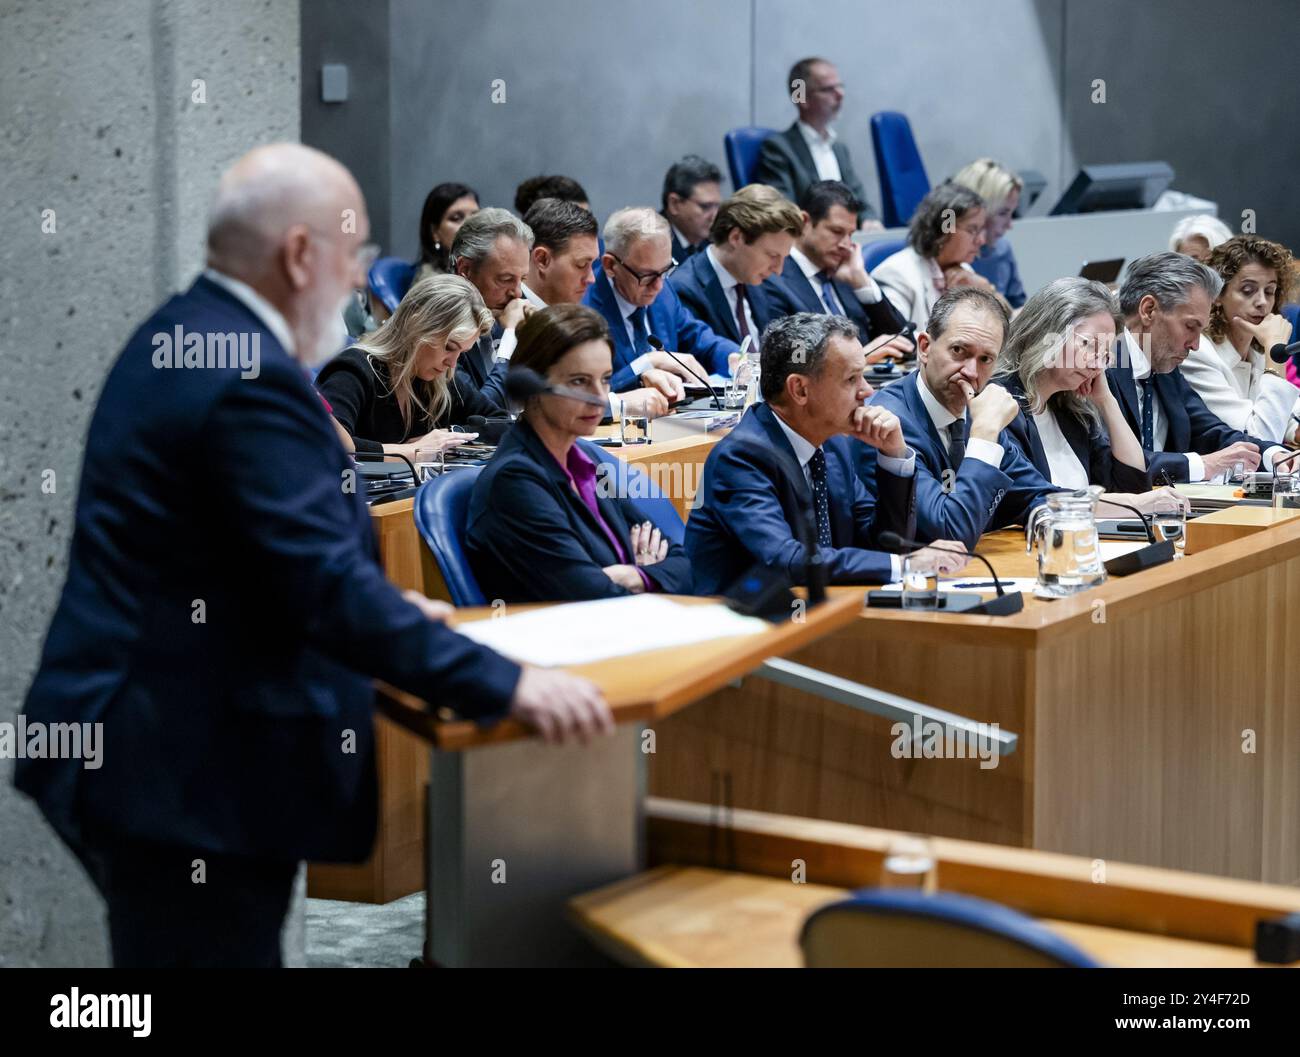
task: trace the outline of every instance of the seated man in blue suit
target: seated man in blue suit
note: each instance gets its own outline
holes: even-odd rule
[[[973,549],[984,532],[1023,523],[1050,493],[1062,490],[1040,475],[1006,429],[1019,412],[1019,404],[1003,389],[990,381],[1010,321],[1007,309],[997,296],[977,288],[961,287],[944,294],[934,306],[926,330],[918,335],[918,370],[878,391],[871,403],[892,410],[901,420],[906,443],[916,451],[917,539],[954,539]],[[861,448],[858,473],[870,489],[876,476],[875,451]]]
[[[764,333],[761,356],[761,388],[764,401],[751,406],[735,429],[714,448],[706,462],[701,487],[684,536],[698,594],[722,594],[757,564],[782,573],[792,584],[804,581],[805,547],[801,538],[811,512],[816,530],[816,543],[830,583],[865,584],[891,582],[899,577],[900,557],[876,549],[880,534],[890,530],[910,539],[914,534],[914,454],[905,444],[897,417],[883,408],[863,405],[872,390],[863,377],[865,357],[854,326],[843,318],[802,313],[777,321]],[[869,492],[854,474],[855,449],[868,447],[878,454],[877,494]],[[968,559],[959,549],[926,548],[919,558],[947,572],[962,567]],[[777,478],[787,475],[784,488]]]
[[[672,257],[679,265],[707,246],[709,230],[721,204],[721,173],[717,166],[698,155],[690,154],[675,162],[666,173],[662,190],[661,211],[670,226]]]
[[[690,314],[665,278],[672,268],[668,222],[649,207],[629,207],[612,214],[603,230],[606,245],[601,271],[582,302],[600,312],[609,326],[614,345],[612,392],[622,392],[637,388],[639,377],[652,367],[676,374],[688,385],[699,385],[694,376],[715,373],[726,377],[732,372],[731,358],[739,346]],[[677,353],[676,358],[651,347],[649,337],[654,335],[666,350]]]
[[[768,287],[758,285],[779,273],[796,236],[802,232],[802,216],[797,208],[772,188],[753,183],[732,195],[721,207],[711,229],[709,247],[676,268],[668,280],[687,309],[716,333],[739,343],[750,337],[757,352],[761,333],[772,319],[785,314],[774,307]]]
[[[1164,251],[1135,260],[1129,267],[1119,297],[1125,328],[1118,361],[1106,374],[1128,422],[1145,451],[1149,473],[1155,483],[1207,482],[1230,472],[1238,462],[1249,472],[1261,467],[1269,471],[1282,448],[1229,427],[1209,409],[1178,368],[1196,346],[1209,319],[1210,307],[1222,288],[1222,280],[1214,270],[1183,254]]]
[[[342,345],[341,310],[366,275],[368,220],[361,192],[346,169],[322,153],[294,143],[260,147],[237,162],[221,181],[208,230],[208,268],[187,292],[174,296],[135,332],[109,372],[89,429],[66,581],[24,709],[29,728],[63,724],[99,730],[97,764],[70,756],[22,759],[15,778],[90,873],[106,900],[113,961],[116,966],[274,966],[298,861],[361,861],[370,851],[377,823],[372,709],[374,676],[477,720],[512,714],[535,726],[559,723],[580,736],[613,726],[594,686],[548,671],[523,668],[445,628],[438,605],[392,586],[375,560],[373,527],[348,458],[305,372]],[[340,230],[340,215],[358,221],[350,234]]]
[[[912,355],[914,343],[899,335],[907,324],[865,269],[860,248],[852,241],[863,205],[847,185],[837,180],[823,180],[811,184],[800,200],[801,229],[779,278],[767,282],[771,300],[781,315],[805,311],[842,315],[854,322],[870,363]]]

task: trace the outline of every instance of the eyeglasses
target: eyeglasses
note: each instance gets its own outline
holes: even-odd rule
[[[671,259],[668,267],[660,271],[645,273],[640,272],[632,268],[611,252],[610,257],[620,266],[626,270],[632,277],[636,279],[640,287],[647,288],[665,277],[679,264],[675,259]]]
[[[844,92],[845,88],[843,83],[832,84],[810,89],[811,93]]]
[[[721,202],[719,201],[702,202],[693,198],[685,199],[704,213],[713,213],[719,210]]]

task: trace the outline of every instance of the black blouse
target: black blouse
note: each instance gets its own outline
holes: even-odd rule
[[[406,429],[397,400],[391,389],[385,363],[356,347],[351,347],[332,359],[317,376],[316,385],[330,406],[334,416],[352,437],[358,452],[382,452],[385,443],[403,443],[433,430],[464,424],[470,416],[503,417],[507,412],[482,394],[468,379],[454,372],[449,382],[450,405],[437,419],[413,407],[410,429]],[[416,395],[426,397],[420,390],[427,384],[415,379]]]

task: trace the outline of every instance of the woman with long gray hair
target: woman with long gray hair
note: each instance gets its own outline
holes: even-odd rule
[[[1056,485],[1077,490],[1096,484],[1119,500],[1147,510],[1163,490],[1152,491],[1145,456],[1107,382],[1105,370],[1113,361],[1117,336],[1124,325],[1114,298],[1102,283],[1069,276],[1055,280],[1030,297],[1011,324],[994,380],[1016,398],[1022,410],[1008,428],[1034,466]]]
[[[464,424],[470,416],[501,417],[506,413],[465,379],[457,378],[456,367],[460,355],[492,328],[492,316],[475,286],[460,276],[437,274],[416,281],[388,320],[328,363],[317,378],[317,386],[339,424],[353,439],[357,451],[401,454],[411,458],[418,448],[448,448],[475,439],[476,433],[452,432],[449,427]]]

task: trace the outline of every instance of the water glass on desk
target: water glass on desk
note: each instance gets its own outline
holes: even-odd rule
[[[1153,531],[1158,542],[1173,541],[1175,550],[1174,558],[1178,559],[1184,556],[1186,533],[1186,512],[1182,504],[1176,497],[1161,497],[1156,500],[1153,506],[1151,515]]]
[[[651,443],[649,416],[623,413],[620,417],[620,428],[619,439],[623,445],[635,445],[647,444]]]
[[[921,890],[926,895],[933,895],[937,887],[937,864],[931,842],[923,836],[903,835],[891,840],[882,863],[880,887],[885,888]]]
[[[1272,499],[1272,507],[1274,511],[1300,511],[1300,473],[1283,473],[1274,475]]]
[[[418,482],[423,482],[442,473],[445,467],[445,456],[443,448],[417,448],[412,459],[416,473]]]
[[[937,610],[939,596],[938,575],[933,563],[907,555],[902,560],[902,584],[901,603],[903,609],[926,610]]]

